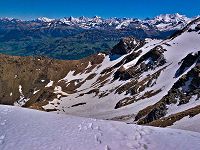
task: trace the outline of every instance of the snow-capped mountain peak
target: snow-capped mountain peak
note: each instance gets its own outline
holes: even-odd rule
[[[43,22],[51,22],[55,20],[56,19],[52,19],[45,17],[40,17],[36,19],[36,21]]]
[[[181,29],[193,19],[191,18],[189,18],[184,15],[181,15],[177,13],[175,14],[162,14],[153,18],[154,19],[149,19],[145,20],[145,22],[151,25],[156,27],[157,29],[162,31],[173,30],[177,30]]]
[[[92,18],[81,16],[83,17],[72,17],[72,16],[59,19],[50,19],[46,17],[40,17],[33,21],[48,23],[56,23],[55,20],[63,23],[69,26],[74,26],[86,29],[94,28],[103,29],[107,28],[116,29],[127,29],[135,27],[133,28],[149,29],[149,27],[154,28],[154,29],[164,31],[177,30],[181,29],[188,23],[193,19],[189,18],[184,15],[181,15],[177,13],[175,14],[162,14],[153,18],[149,19],[142,20],[133,18],[117,18],[117,17],[106,19],[98,16],[90,17]]]
[[[155,21],[159,21],[170,22],[175,20],[178,21],[182,20],[187,21],[191,20],[190,19],[184,15],[181,15],[177,13],[175,14],[162,14],[154,18]]]
[[[0,18],[0,21],[5,22],[20,22],[24,21],[19,19],[8,17],[3,17],[5,18]]]

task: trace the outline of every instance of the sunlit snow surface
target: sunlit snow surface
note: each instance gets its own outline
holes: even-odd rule
[[[93,119],[89,119],[64,115],[60,115],[15,107],[5,106],[0,106],[0,149],[3,150],[123,150],[136,149],[141,150],[145,149],[154,150],[160,149],[165,150],[190,150],[188,149],[198,150],[200,146],[200,133],[190,132],[182,130],[168,129],[130,125],[124,123],[109,121],[105,121]]]
[[[64,108],[64,113],[87,117],[90,117],[104,119],[108,119],[113,118],[118,116],[129,115],[135,115],[141,110],[150,105],[153,105],[164,97],[172,87],[174,83],[178,81],[181,76],[176,78],[175,77],[176,72],[180,67],[179,63],[184,58],[190,53],[197,52],[199,51],[200,43],[200,34],[197,32],[185,32],[173,39],[168,39],[163,41],[157,40],[146,39],[146,44],[140,49],[142,52],[140,56],[126,64],[122,66],[127,69],[135,65],[142,56],[157,46],[161,46],[165,49],[164,56],[168,62],[164,65],[168,67],[162,71],[159,76],[156,80],[156,84],[150,87],[146,87],[144,91],[139,93],[138,97],[142,97],[146,92],[151,91],[156,91],[161,89],[162,91],[154,96],[144,99],[123,107],[118,109],[114,109],[117,103],[118,102],[126,97],[125,93],[120,94],[116,94],[115,91],[112,92],[106,96],[101,98],[101,99],[93,93],[80,96],[79,97],[80,93],[85,93],[89,92],[93,88],[98,88],[100,92],[108,91],[114,88],[125,84],[130,81],[118,81],[112,82],[113,73],[109,78],[110,82],[107,82],[104,86],[99,88],[92,86],[98,78],[103,70],[114,65],[122,60],[126,55],[118,59],[111,61],[107,55],[101,65],[97,70],[96,68],[91,71],[91,73],[98,73],[93,79],[89,80],[82,85],[78,88],[76,93],[71,94],[66,97],[62,97],[58,109],[63,110]],[[73,75],[70,71],[67,76],[64,78],[66,82],[76,79],[86,79],[88,75],[84,74]],[[143,73],[140,77],[139,81],[141,81],[149,75],[153,74],[165,66],[161,66],[156,68],[155,70],[150,70]],[[183,73],[182,75],[186,74],[197,64],[194,64]],[[87,103],[78,107],[70,107],[74,105],[80,103]],[[180,112],[178,107],[176,112]]]
[[[200,132],[200,114],[197,115],[193,117],[191,117],[187,116],[178,121],[173,124],[170,128],[174,128],[179,129],[188,130],[198,132]]]

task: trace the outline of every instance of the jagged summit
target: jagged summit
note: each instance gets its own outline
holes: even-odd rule
[[[111,54],[120,55],[124,55],[129,53],[134,50],[136,50],[142,47],[145,43],[145,41],[144,40],[140,40],[134,37],[128,37],[121,39],[120,42],[111,49]]]
[[[39,17],[41,18],[37,18],[37,19],[33,21],[46,22],[49,23],[47,22],[52,22],[56,19],[52,19],[45,17]]]
[[[185,32],[199,31],[200,25],[199,26],[200,22],[200,17],[197,17],[197,18],[191,21],[182,29],[176,32],[168,38],[174,38],[180,35]]]
[[[162,14],[158,16],[157,16],[154,18],[153,19],[158,21],[171,22],[173,20],[180,21],[184,21],[182,20],[187,21],[187,20],[190,21],[190,19],[184,15],[181,15],[178,13],[174,14]]]
[[[113,18],[105,19],[98,16],[90,17],[92,18],[86,17],[71,17],[73,16],[63,18],[61,19],[50,19],[46,17],[41,17],[31,21],[32,22],[37,21],[45,23],[56,23],[61,22],[67,25],[74,26],[76,26],[87,29],[90,28],[106,28],[111,27],[117,29],[129,28],[134,25],[137,25],[139,29],[140,28],[149,28],[149,26],[150,26],[162,31],[175,30],[183,28],[185,25],[191,21],[191,18],[186,17],[185,15],[181,15],[177,13],[178,14],[166,14],[160,15],[151,19],[147,19],[143,20],[132,18]],[[5,18],[4,18],[1,18],[0,20],[9,20]],[[12,19],[8,19],[11,21]]]
[[[177,13],[175,14],[163,14],[156,17],[152,19],[147,20],[145,20],[151,24],[155,25],[159,30],[168,30],[172,28],[175,29],[180,29],[182,28],[192,20],[192,19],[185,16],[186,15],[181,15]]]

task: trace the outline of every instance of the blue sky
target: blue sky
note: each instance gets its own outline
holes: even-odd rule
[[[141,0],[97,0],[99,1],[91,0],[0,0],[0,17],[13,17],[23,19],[30,19],[39,17],[44,16],[52,18],[61,18],[67,16],[86,16],[91,17],[96,15],[101,16],[106,18],[113,17],[130,17],[141,18],[153,17],[160,14],[173,13],[177,13],[184,14],[190,17],[192,16],[196,16],[200,14],[200,0]]]

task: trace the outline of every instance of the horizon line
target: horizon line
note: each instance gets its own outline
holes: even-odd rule
[[[46,16],[44,15],[32,17],[26,19],[26,17],[12,17],[0,16],[0,19],[12,19],[10,20],[15,19],[25,21],[30,21],[35,20],[40,18],[44,18],[57,20],[67,18],[73,17],[74,18],[79,18],[83,17],[91,19],[92,18],[98,17],[102,19],[111,19],[116,18],[121,19],[125,18],[130,19],[139,19],[143,20],[148,19],[152,19],[159,16],[164,15],[179,15],[184,16],[188,18],[195,18],[200,16],[200,15],[198,15],[191,17],[186,16],[188,15],[177,13],[162,13],[158,15],[156,15],[153,17],[142,17],[144,18],[138,17],[125,17],[127,16],[121,17],[112,16],[114,17],[103,17],[99,15],[87,16],[88,15],[72,16],[72,15],[60,17],[50,17],[46,15]]]

